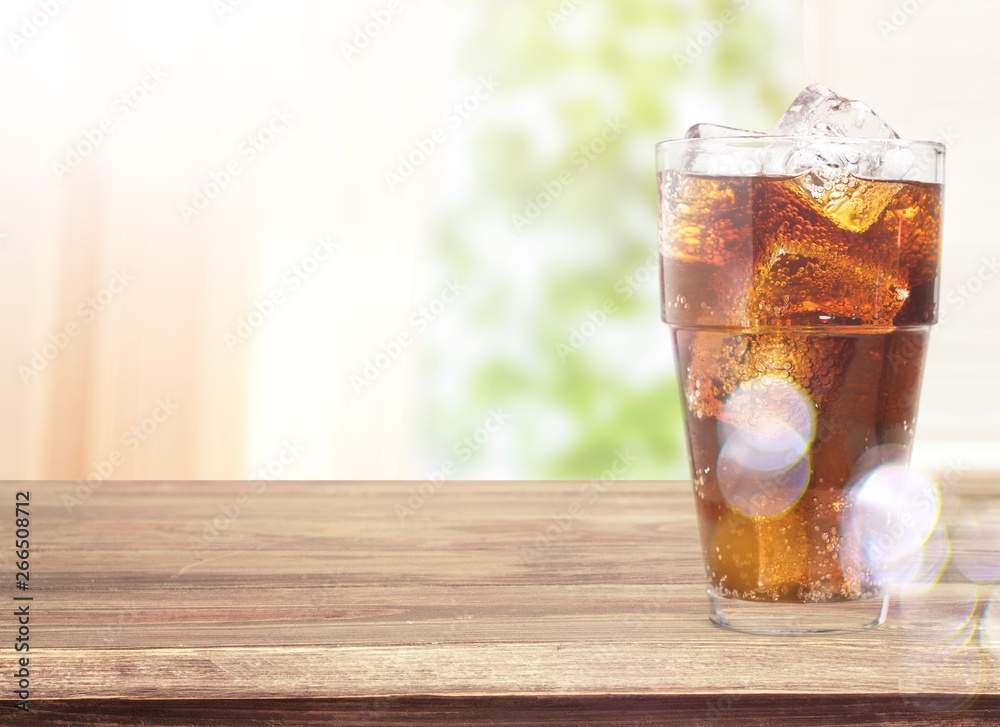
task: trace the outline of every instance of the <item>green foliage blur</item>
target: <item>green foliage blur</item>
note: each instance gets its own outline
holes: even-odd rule
[[[679,396],[668,329],[660,322],[657,271],[656,189],[653,146],[657,140],[682,136],[688,125],[703,120],[748,128],[769,129],[797,91],[801,28],[795,3],[759,10],[750,0],[691,2],[640,0],[509,0],[484,4],[466,64],[476,72],[494,74],[501,86],[451,157],[449,172],[456,179],[441,212],[437,245],[443,275],[459,277],[470,289],[462,304],[437,331],[426,364],[426,388],[419,424],[427,472],[451,462],[458,477],[503,479],[684,478],[688,475]],[[477,432],[494,408],[502,406],[510,421],[471,448],[458,443]]]

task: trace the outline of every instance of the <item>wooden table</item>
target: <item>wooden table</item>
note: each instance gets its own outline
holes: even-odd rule
[[[30,596],[30,714],[14,710],[16,616],[3,619],[2,724],[92,725],[339,724],[404,725],[497,724],[537,725],[1000,724],[1000,650],[977,625],[991,596],[1000,619],[1000,589],[968,583],[953,569],[920,608],[894,608],[886,627],[859,633],[787,638],[744,635],[709,623],[690,485],[678,482],[562,483],[376,483],[152,482],[103,484],[90,492],[74,483],[1,484],[5,501],[3,570],[8,598]],[[30,491],[30,589],[15,590],[15,491]],[[979,486],[964,495],[973,508],[985,507],[991,487]]]

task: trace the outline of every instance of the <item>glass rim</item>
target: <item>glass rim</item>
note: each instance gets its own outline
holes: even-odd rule
[[[693,146],[700,144],[724,144],[735,143],[741,146],[758,146],[780,144],[806,145],[811,144],[823,145],[828,144],[874,148],[881,147],[907,148],[915,146],[928,148],[939,153],[946,153],[946,145],[942,142],[927,140],[895,138],[880,139],[876,138],[861,138],[837,136],[802,136],[784,135],[748,134],[746,135],[669,139],[658,142],[654,145],[658,152],[668,148],[688,145]]]

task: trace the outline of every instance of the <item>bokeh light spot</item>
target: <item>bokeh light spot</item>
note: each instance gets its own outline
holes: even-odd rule
[[[953,560],[958,570],[971,581],[978,583],[990,583],[1000,580],[1000,508],[994,507],[976,511],[970,510],[960,514],[950,528],[954,551]]]
[[[763,376],[741,384],[724,405],[720,417],[719,433],[721,448],[718,463],[718,481],[721,492],[728,505],[742,514],[753,517],[767,517],[779,515],[793,506],[801,497],[810,476],[809,450],[815,430],[814,408],[809,396],[796,384],[777,376]]]
[[[935,583],[948,560],[948,540],[943,528],[938,530],[941,501],[939,489],[935,481],[925,474],[911,470],[893,453],[886,464],[877,464],[886,460],[884,451],[871,456],[868,462],[877,466],[862,475],[848,493],[848,516],[845,530],[848,543],[842,552],[843,567],[849,571],[868,570],[887,590],[905,592],[911,585],[917,590]]]
[[[980,629],[980,637],[982,645],[993,652],[996,657],[1000,660],[1000,587],[993,591],[981,618]]]

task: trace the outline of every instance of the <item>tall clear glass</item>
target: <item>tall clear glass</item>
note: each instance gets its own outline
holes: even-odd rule
[[[744,631],[787,633],[848,629],[882,624],[894,581],[935,525],[939,504],[933,484],[908,470],[929,328],[937,318],[944,147],[938,143],[897,140],[747,136],[666,141],[657,145],[662,314],[673,335],[712,621]]]

